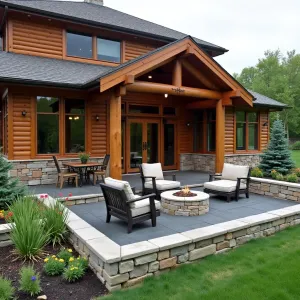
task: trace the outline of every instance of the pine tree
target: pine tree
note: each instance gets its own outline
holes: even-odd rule
[[[275,170],[280,173],[285,175],[295,166],[293,161],[291,157],[291,153],[288,148],[288,142],[285,137],[285,133],[284,126],[281,120],[278,119],[274,121],[271,131],[271,137],[270,141],[266,150],[261,156],[261,160],[260,167],[266,174],[270,175],[271,171]]]
[[[9,172],[12,168],[12,164],[6,160],[3,156],[1,152],[0,153],[0,210],[3,209],[7,209],[7,205],[10,205],[17,197],[22,196],[25,194],[25,186],[19,183],[19,180],[16,178],[10,178],[9,173]]]

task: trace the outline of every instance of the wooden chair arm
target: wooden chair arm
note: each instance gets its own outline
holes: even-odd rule
[[[141,176],[141,178],[145,178],[143,179],[148,178],[154,179],[153,178],[155,179],[157,177],[153,176]]]
[[[128,204],[143,200],[149,198],[151,199],[152,198],[154,199],[156,195],[157,194],[152,193],[152,194],[145,195],[135,199],[128,200],[127,203],[130,203]]]

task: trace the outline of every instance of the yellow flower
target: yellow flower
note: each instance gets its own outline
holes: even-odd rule
[[[72,249],[68,249],[68,252],[71,253],[74,251]]]
[[[55,261],[58,261],[58,258],[55,258]]]
[[[73,256],[72,258],[71,256],[69,259],[69,262],[73,262],[74,260]]]
[[[64,262],[64,259],[59,259],[59,262]]]
[[[56,258],[56,256],[54,255],[52,255],[52,258]]]
[[[69,270],[73,271],[74,269],[74,267],[73,267]]]
[[[49,260],[49,258],[45,258],[44,261],[44,262],[48,262]]]

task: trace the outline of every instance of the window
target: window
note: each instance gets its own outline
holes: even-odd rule
[[[37,154],[51,154],[59,152],[59,98],[44,97],[38,96],[37,99]]]
[[[236,149],[239,150],[257,150],[258,148],[258,113],[254,112],[249,112],[237,111],[236,114]]]
[[[129,105],[129,113],[133,113],[150,114],[159,114],[159,107],[157,106],[153,106],[135,105]]]
[[[72,33],[71,32],[67,32],[67,55],[72,56],[74,56],[86,58],[91,58],[93,57],[92,48],[92,36],[85,35]]]
[[[196,111],[194,112],[193,121],[193,151],[196,152],[202,152],[203,150],[203,129],[204,111],[199,110],[201,111]]]
[[[66,99],[65,102],[65,153],[76,153],[80,152],[85,151],[85,104],[84,100]]]
[[[215,151],[216,145],[216,110],[214,109],[212,110],[208,110],[207,113],[207,149],[209,152],[214,151]]]
[[[176,114],[176,108],[172,107],[163,107],[163,115],[171,115],[175,116]]]
[[[100,38],[97,38],[97,59],[107,61],[119,63],[121,59],[121,46],[120,42],[116,41],[108,40]]]

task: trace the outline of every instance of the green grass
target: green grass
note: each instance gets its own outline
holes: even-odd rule
[[[300,150],[292,150],[292,159],[293,159],[295,163],[297,168],[299,168],[300,166]]]
[[[184,265],[170,272],[157,277],[152,277],[147,279],[142,286],[126,290],[116,292],[111,295],[100,299],[119,300],[158,300],[162,299],[183,300],[192,300],[196,299],[207,300],[266,300],[286,300],[299,299],[300,291],[300,226],[290,228],[271,237],[252,241],[241,247],[222,255],[212,256],[206,258],[197,263]]]

